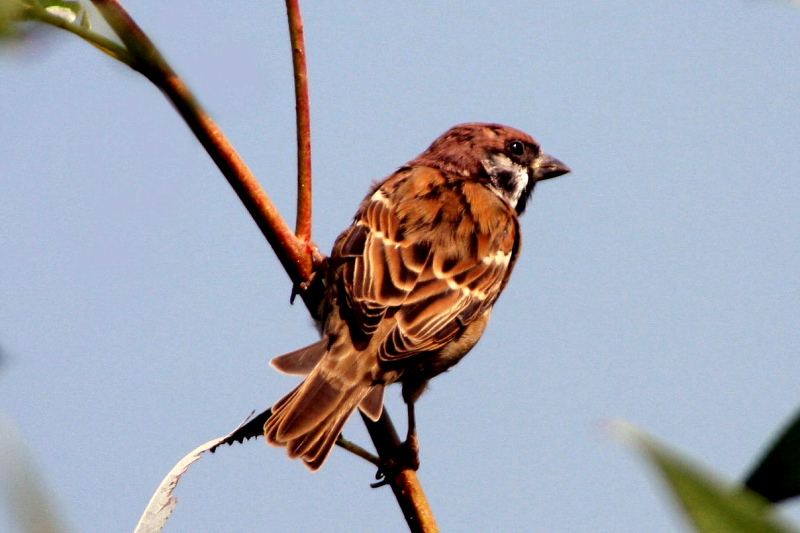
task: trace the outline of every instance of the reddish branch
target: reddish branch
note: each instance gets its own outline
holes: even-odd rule
[[[304,40],[304,28],[300,11],[299,0],[286,0],[291,43],[294,75],[296,110],[297,151],[298,171],[298,187],[296,233],[297,237],[305,241],[310,241],[312,232],[312,170],[311,147],[310,107],[306,55]]]
[[[135,58],[133,66],[159,88],[173,104],[224,175],[272,247],[295,286],[305,284],[311,279],[315,269],[323,261],[323,256],[313,244],[297,237],[281,216],[278,210],[245,163],[220,129],[199,104],[194,96],[161,55],[151,41],[117,0],[94,0],[95,5],[126,47]],[[316,318],[321,297],[321,286],[317,284],[300,292],[311,314]]]
[[[431,509],[415,471],[408,467],[398,471],[385,471],[386,480],[390,485],[412,533],[430,533],[439,531],[432,509]],[[402,443],[385,408],[378,421],[373,421],[361,412],[362,418],[379,455],[382,460],[393,457]]]

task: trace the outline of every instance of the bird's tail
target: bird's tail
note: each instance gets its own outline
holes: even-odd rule
[[[286,446],[288,455],[292,458],[301,457],[308,468],[315,471],[320,468],[327,458],[343,427],[354,411],[361,403],[361,408],[370,418],[377,419],[381,414],[383,399],[383,385],[375,385],[365,380],[353,382],[346,382],[325,366],[317,364],[303,382],[273,406],[271,415],[264,427],[267,442],[276,446]]]

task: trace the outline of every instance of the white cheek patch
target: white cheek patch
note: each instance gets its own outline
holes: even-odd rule
[[[484,160],[484,166],[488,174],[491,176],[496,193],[507,200],[512,206],[516,206],[520,198],[526,189],[528,184],[529,177],[528,168],[513,161],[507,155],[500,153],[495,153],[488,160]]]

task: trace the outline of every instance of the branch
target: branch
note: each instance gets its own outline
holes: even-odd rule
[[[412,533],[438,533],[439,529],[434,516],[415,471],[409,467],[398,471],[386,471],[384,474],[394,493],[403,514]],[[378,421],[373,421],[359,411],[381,459],[385,461],[395,456],[397,449],[401,446],[401,442],[385,407],[381,416]]]
[[[180,77],[176,74],[151,41],[117,0],[92,0],[96,7],[129,51],[136,59],[136,69],[158,87],[173,104],[230,184],[270,244],[293,283],[303,288],[300,293],[313,318],[319,319],[319,303],[322,299],[323,291],[321,276],[312,276],[323,262],[324,257],[314,245],[297,237],[289,227],[255,177],[217,125],[204,110]]]
[[[312,232],[312,174],[310,108],[306,55],[304,40],[304,29],[300,11],[299,0],[286,0],[291,43],[294,75],[296,110],[297,157],[298,173],[296,235],[301,240],[310,241]]]

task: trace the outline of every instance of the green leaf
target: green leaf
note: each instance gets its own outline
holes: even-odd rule
[[[14,35],[14,26],[16,22],[18,22],[21,10],[19,3],[12,0],[0,0],[0,39]]]
[[[800,412],[798,412],[793,420],[783,431],[755,466],[745,482],[747,487],[773,502],[777,502],[800,495]]]
[[[39,5],[50,13],[59,17],[70,23],[77,24],[88,29],[89,25],[86,10],[83,4],[78,0],[39,0]]]
[[[20,533],[63,533],[67,531],[67,527],[42,479],[26,445],[13,422],[4,412],[0,410],[0,499],[5,499],[5,506]]]
[[[684,512],[690,524],[700,533],[798,533],[797,529],[792,528],[777,517],[774,506],[739,484],[725,483],[715,476],[697,467],[676,453],[631,426],[618,423],[617,428],[619,434],[635,445],[656,469]]]
[[[79,27],[85,30],[89,30],[91,26],[90,17],[85,5],[79,0],[0,0],[0,39],[20,41],[41,27],[31,27],[30,22],[44,22],[51,25],[63,28],[76,33],[71,27]],[[59,22],[54,22],[55,18]]]

